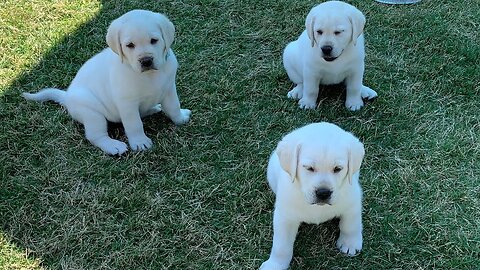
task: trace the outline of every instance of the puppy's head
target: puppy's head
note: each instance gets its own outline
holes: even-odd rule
[[[120,56],[122,63],[126,61],[131,66],[134,71],[143,72],[159,69],[167,60],[169,55],[169,51],[174,39],[175,28],[173,24],[162,14],[144,10],[134,10],[128,12],[112,22],[108,29],[106,39],[109,46],[114,52]]]
[[[308,13],[306,20],[306,30],[311,41],[311,46],[318,48],[321,57],[326,61],[330,62],[340,57],[344,50],[351,45],[355,46],[358,38],[362,33],[365,23],[365,18],[361,11],[349,4],[338,1],[329,1],[316,6]]]
[[[347,185],[351,185],[353,177],[360,169],[364,154],[364,149],[363,145],[356,137],[333,124],[327,123],[314,123],[296,130],[284,137],[277,147],[276,152],[279,158],[282,169],[290,175],[293,181],[298,181],[298,186],[303,194],[306,202],[310,204],[317,204],[322,205],[326,204],[333,205],[338,201],[341,196],[341,190]]]

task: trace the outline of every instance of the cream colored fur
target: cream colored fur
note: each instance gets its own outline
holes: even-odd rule
[[[306,19],[306,28],[298,39],[288,44],[284,50],[283,59],[284,66],[290,79],[296,86],[286,95],[293,99],[298,99],[300,108],[307,109],[315,109],[319,91],[319,85],[327,85],[345,83],[347,92],[345,105],[349,110],[356,111],[365,105],[362,99],[374,99],[378,94],[373,90],[363,85],[364,65],[365,52],[363,30],[365,23],[365,17],[358,9],[349,4],[338,1],[329,1],[318,5],[309,12]]]
[[[292,258],[294,243],[299,226],[302,222],[318,224],[336,217],[340,218],[340,235],[336,243],[338,248],[341,252],[352,256],[358,253],[362,248],[362,219],[361,188],[359,184],[359,173],[364,154],[364,146],[356,137],[333,124],[323,122],[311,124],[295,130],[284,137],[280,142],[270,158],[267,170],[267,176],[268,182],[276,197],[273,221],[273,244],[269,259],[263,263],[260,269],[265,270],[272,270],[287,269]]]
[[[82,66],[66,91],[50,88],[34,94],[24,93],[25,98],[38,101],[53,100],[65,106],[72,117],[84,125],[86,138],[93,144],[110,155],[121,154],[127,151],[127,145],[123,142],[110,138],[107,133],[107,121],[122,123],[131,149],[136,151],[149,149],[152,145],[152,140],[145,135],[141,118],[163,110],[168,117],[177,125],[184,124],[189,121],[191,113],[189,109],[181,109],[176,90],[175,78],[178,65],[176,58],[171,48],[175,31],[173,24],[164,15],[144,10],[133,10],[113,21],[109,27],[106,39],[109,47],[90,59]]]

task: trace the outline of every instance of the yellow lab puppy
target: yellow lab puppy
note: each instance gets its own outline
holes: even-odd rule
[[[337,246],[341,252],[350,255],[355,255],[362,249],[361,190],[359,183],[359,172],[364,154],[364,146],[356,137],[333,124],[323,122],[311,124],[293,131],[282,139],[270,158],[267,170],[268,182],[276,197],[273,221],[273,245],[269,259],[262,264],[260,270],[287,269],[293,255],[293,246],[300,223],[305,222],[318,224],[336,217],[340,218],[340,235],[337,241]]]
[[[84,125],[86,137],[91,143],[110,155],[121,154],[127,151],[127,145],[120,141],[110,138],[107,133],[107,121],[122,123],[132,150],[144,150],[152,147],[152,140],[145,135],[141,118],[163,110],[175,124],[184,124],[189,121],[191,113],[189,109],[181,109],[176,90],[175,78],[178,65],[176,58],[170,47],[174,39],[174,26],[164,15],[144,10],[132,10],[112,22],[108,30],[106,39],[109,47],[90,59],[82,66],[66,91],[51,88],[43,90],[35,94],[22,94],[27,99],[41,101],[53,100],[65,106],[72,117]]]
[[[288,44],[284,51],[283,58],[283,63],[289,77],[296,85],[294,89],[289,92],[287,96],[293,99],[298,99],[300,108],[307,109],[315,109],[320,84],[327,85],[345,83],[347,92],[345,105],[351,111],[359,110],[364,104],[362,99],[372,99],[378,96],[376,92],[362,84],[364,71],[364,38],[362,33],[365,23],[365,17],[358,9],[346,3],[338,1],[329,1],[318,5],[309,12],[306,19],[306,29],[297,40]]]

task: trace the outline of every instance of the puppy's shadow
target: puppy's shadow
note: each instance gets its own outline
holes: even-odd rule
[[[291,263],[291,269],[322,269],[321,265],[322,261],[326,261],[330,258],[338,255],[339,251],[336,247],[336,241],[338,238],[340,232],[339,227],[339,219],[337,218],[317,225],[302,223],[299,229],[295,243],[294,250],[294,256]],[[320,265],[311,266],[310,263],[319,263]],[[307,263],[309,264],[307,268]]]
[[[161,131],[167,129],[171,126],[174,126],[174,124],[163,112],[159,112],[152,115],[147,116],[142,118],[142,121],[145,133],[148,137],[152,137],[152,135]],[[111,138],[122,141],[128,144],[128,139],[125,133],[124,127],[122,123],[117,123],[108,121],[108,134]],[[79,130],[83,130],[83,125],[77,122],[77,126]]]
[[[329,104],[333,103],[338,105],[339,104],[343,105],[346,99],[346,86],[343,82],[339,84],[329,85],[320,85],[319,88],[319,92],[318,96],[317,101],[318,106],[322,106],[322,104]],[[375,101],[376,97],[375,98],[369,99],[363,99],[364,103],[366,104]]]
[[[334,102],[336,103],[340,101],[344,101],[346,97],[346,89],[345,84],[341,83],[340,84],[328,85],[320,85],[319,88],[319,92],[317,100],[317,104],[320,106],[325,103],[328,104]]]

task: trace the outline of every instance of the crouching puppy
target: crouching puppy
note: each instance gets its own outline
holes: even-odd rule
[[[362,99],[372,99],[378,96],[376,92],[362,84],[364,71],[364,60],[365,56],[363,31],[366,19],[363,14],[356,8],[349,4],[338,1],[329,1],[318,5],[312,9],[307,16],[305,24],[306,28],[297,40],[288,44],[284,50],[283,59],[284,66],[290,79],[296,86],[286,95],[293,99],[298,99],[300,108],[307,109],[315,109],[319,91],[319,85],[328,85],[344,83],[347,91],[345,104],[348,109],[354,111],[359,110],[364,104]]]
[[[94,145],[111,155],[122,154],[127,151],[127,145],[120,141],[110,138],[107,133],[107,120],[113,122],[121,122],[125,129],[129,144],[132,150],[146,150],[152,146],[152,140],[145,135],[141,118],[162,111],[177,125],[188,123],[192,111],[185,109],[181,109],[176,90],[175,78],[178,65],[176,58],[171,48],[174,38],[175,27],[164,15],[144,10],[133,10],[113,21],[108,29],[106,39],[109,47],[90,59],[82,66],[66,91],[51,88],[45,89],[35,94],[23,93],[24,98],[41,102],[51,100],[65,106],[72,118],[78,121],[84,125],[86,138]]]
[[[281,140],[270,158],[267,170],[267,177],[269,185],[276,195],[273,223],[273,245],[269,259],[261,265],[260,270],[275,269],[287,269],[293,255],[293,247],[300,222],[320,224],[336,217],[340,218],[340,235],[336,244],[341,252],[351,256],[356,255],[362,248],[362,223],[361,188],[359,184],[359,172],[364,154],[364,146],[356,137],[333,124],[323,122],[311,124],[293,131]]]

